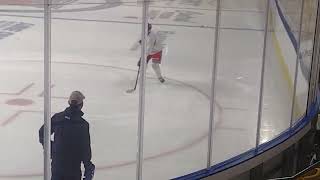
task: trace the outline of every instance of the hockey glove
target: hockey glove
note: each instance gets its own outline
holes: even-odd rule
[[[147,65],[151,59],[150,55],[148,56],[147,57]],[[138,67],[140,67],[141,63],[141,59],[140,59],[137,64]]]

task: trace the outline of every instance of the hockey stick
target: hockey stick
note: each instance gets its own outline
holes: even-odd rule
[[[138,81],[140,72],[140,67],[142,66],[139,66],[139,67],[136,78],[135,85],[133,89],[129,89],[125,92],[130,93],[131,93],[135,91],[137,86]]]

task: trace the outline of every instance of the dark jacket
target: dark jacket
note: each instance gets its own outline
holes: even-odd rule
[[[74,107],[68,107],[65,111],[55,114],[51,119],[51,134],[54,134],[54,138],[51,142],[52,174],[56,173],[61,174],[70,175],[81,172],[81,161],[85,164],[91,163],[91,150],[89,128],[89,123],[81,117],[85,114],[82,111]],[[44,126],[42,126],[39,131],[39,141],[43,146],[44,140]]]

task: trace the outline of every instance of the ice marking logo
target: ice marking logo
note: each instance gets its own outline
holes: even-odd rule
[[[153,9],[149,11],[149,18],[152,20],[168,20],[170,19],[176,22],[182,22],[193,23],[197,23],[191,20],[195,19],[198,16],[205,15],[202,13],[193,11],[183,10],[166,11]],[[126,16],[123,18],[134,19],[138,19],[138,17],[136,16]]]
[[[13,110],[9,116],[3,119],[2,120],[0,116],[0,128],[1,126],[5,126],[7,125],[18,118],[18,117],[24,113],[41,113],[44,111],[40,108],[35,108],[39,105],[39,101],[41,105],[43,103],[44,91],[38,93],[32,98],[26,98],[25,94],[30,93],[31,89],[36,87],[40,84],[37,84],[33,82],[31,82],[22,87],[18,88],[15,92],[0,92],[0,95],[8,97],[5,100],[5,105],[7,105],[9,109]],[[68,98],[69,97],[57,96],[51,96],[52,99],[58,99],[67,100]],[[51,84],[51,89],[55,88],[55,84]]]
[[[182,10],[169,11],[155,10],[151,10],[149,13],[149,17],[151,20],[158,19],[173,19],[173,21],[179,22],[183,22],[196,23],[191,20],[197,17],[195,16],[205,15],[202,13],[192,11]]]
[[[27,6],[31,6],[39,8],[43,8],[43,5],[44,1],[42,0],[0,0],[0,5],[16,5]],[[51,1],[52,5],[51,7],[55,9],[58,9],[64,6],[64,5],[73,3],[79,0],[53,0]]]
[[[0,40],[10,36],[14,35],[14,34],[27,29],[33,26],[35,24],[21,22],[9,21],[0,21]]]
[[[77,0],[52,0],[51,3],[51,5],[52,3],[51,8],[56,9],[62,8],[63,6],[79,1]],[[41,4],[43,3],[43,0],[32,0],[32,6],[40,8],[44,8],[43,7]]]

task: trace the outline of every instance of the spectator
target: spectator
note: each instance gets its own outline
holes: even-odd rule
[[[53,135],[53,139],[51,141],[51,158],[52,180],[81,180],[82,176],[81,167],[81,163],[83,163],[85,168],[84,180],[90,180],[93,178],[95,167],[91,160],[91,147],[89,129],[89,123],[81,117],[85,114],[81,110],[83,106],[83,101],[85,97],[80,91],[75,91],[71,93],[68,103],[70,105],[62,112],[55,114],[51,119],[51,134]],[[44,126],[42,126],[39,131],[39,140],[42,145],[44,144]]]

